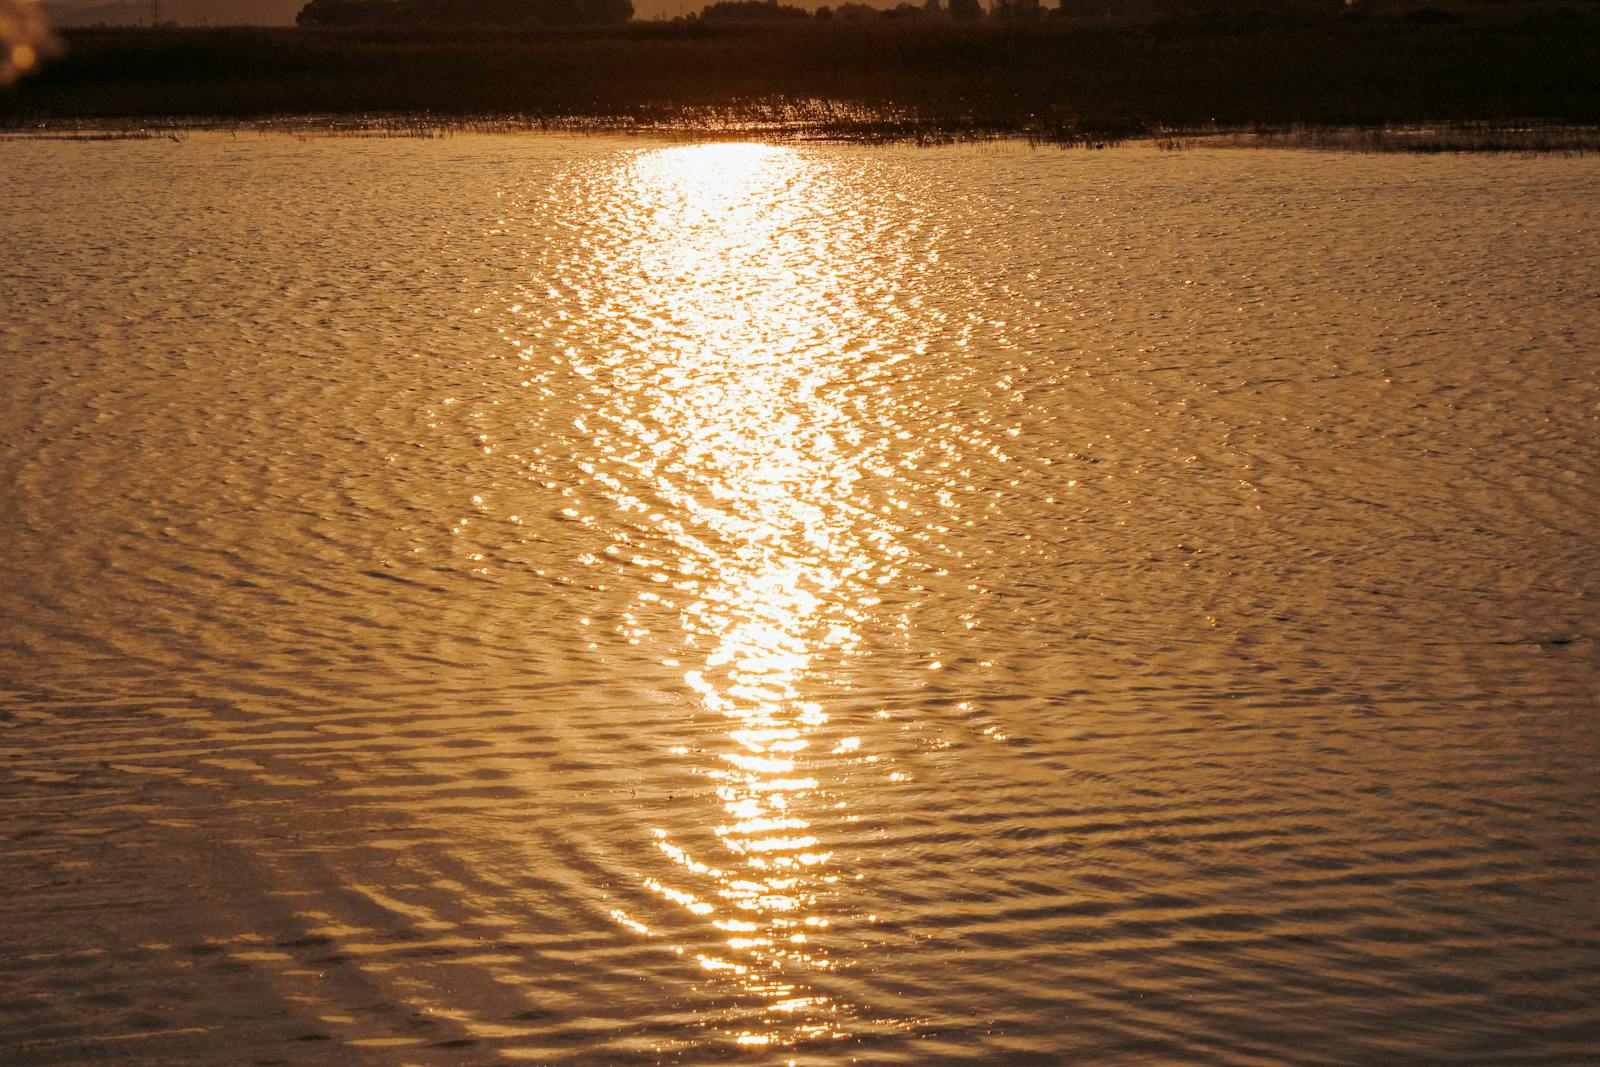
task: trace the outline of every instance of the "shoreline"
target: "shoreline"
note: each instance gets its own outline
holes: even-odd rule
[[[1206,149],[1276,149],[1382,154],[1474,154],[1526,156],[1584,156],[1600,153],[1600,125],[1536,123],[1440,123],[1382,127],[1340,126],[1246,127],[1147,131],[1116,135],[1077,133],[1065,136],[1024,129],[964,128],[938,123],[894,122],[822,125],[803,122],[740,122],[724,116],[686,116],[678,122],[648,123],[616,117],[572,117],[557,119],[522,117],[444,118],[426,115],[322,116],[271,116],[252,120],[223,120],[180,117],[110,121],[59,120],[30,125],[0,125],[0,141],[36,140],[90,142],[146,140],[182,141],[190,136],[215,134],[325,138],[445,139],[471,135],[520,136],[618,137],[668,141],[748,141],[773,144],[839,144],[923,147],[1005,145],[1038,148],[1097,150],[1139,146],[1167,151]]]

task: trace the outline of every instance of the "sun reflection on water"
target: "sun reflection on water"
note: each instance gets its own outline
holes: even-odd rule
[[[818,989],[820,979],[848,962],[833,939],[844,888],[863,877],[830,841],[826,827],[851,817],[842,767],[865,759],[859,738],[834,738],[818,694],[832,665],[856,648],[866,616],[906,555],[898,531],[862,491],[875,472],[860,410],[863,385],[903,356],[878,349],[874,321],[897,312],[864,304],[871,280],[851,274],[852,214],[819,165],[794,148],[719,143],[642,152],[614,176],[609,211],[627,227],[625,239],[607,248],[606,277],[593,284],[617,302],[605,316],[615,330],[605,350],[568,352],[579,372],[600,384],[594,408],[580,416],[595,453],[583,468],[614,507],[637,516],[653,532],[654,555],[634,558],[655,568],[656,588],[640,595],[641,606],[671,606],[687,647],[683,679],[708,722],[720,723],[711,740],[677,749],[711,785],[716,804],[691,842],[658,827],[652,843],[663,858],[643,885],[699,924],[704,936],[678,949],[760,1011],[729,1035],[744,1045],[844,1034],[849,1007]],[[619,911],[617,921],[636,933],[651,933],[648,924]]]

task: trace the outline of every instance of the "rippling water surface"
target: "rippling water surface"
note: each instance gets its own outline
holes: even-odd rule
[[[435,143],[200,136],[182,143],[0,143],[0,871],[0,1058],[9,1063],[272,1063],[1592,1062],[1600,1052],[1600,585],[1600,162],[1230,152],[929,150],[465,137]]]

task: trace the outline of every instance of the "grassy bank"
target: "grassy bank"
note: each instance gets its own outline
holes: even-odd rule
[[[1463,123],[1498,128],[1530,122],[1600,126],[1600,3],[1571,8],[1494,8],[1495,17],[1190,18],[1144,23],[1057,19],[1026,27],[906,21],[745,26],[646,24],[595,30],[79,30],[66,33],[67,54],[0,100],[0,126],[19,128],[169,117],[187,121],[248,122],[279,116],[425,116],[432,120],[506,120],[535,125],[670,123],[683,120],[752,127],[786,122],[819,134],[873,138],[1017,134],[1061,141],[1223,128],[1356,127]]]

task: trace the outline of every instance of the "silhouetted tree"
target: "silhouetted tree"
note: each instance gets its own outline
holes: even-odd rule
[[[399,25],[498,25],[507,26],[623,23],[633,18],[632,0],[309,0],[296,17],[297,24],[306,26]]]
[[[701,18],[708,21],[759,21],[807,19],[812,16],[803,9],[785,4],[780,4],[775,0],[720,0],[703,8]]]
[[[339,26],[387,24],[405,21],[407,12],[394,0],[310,0],[296,15],[296,24],[303,26]]]
[[[994,0],[990,12],[997,21],[1013,23],[1038,21],[1043,15],[1039,0]]]
[[[947,9],[950,17],[958,21],[976,21],[982,19],[984,14],[980,0],[949,0]]]

